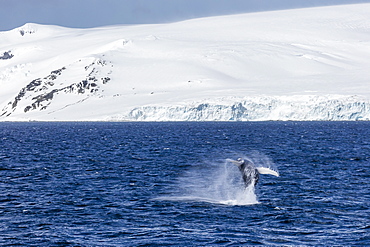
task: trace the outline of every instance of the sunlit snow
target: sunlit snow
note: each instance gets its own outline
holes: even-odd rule
[[[370,4],[350,5],[253,13],[196,19],[168,24],[117,26],[88,29],[72,29],[55,26],[47,26],[30,23],[16,29],[0,33],[0,121],[46,120],[159,121],[215,121],[308,120],[370,120],[370,110],[369,72],[370,64]]]

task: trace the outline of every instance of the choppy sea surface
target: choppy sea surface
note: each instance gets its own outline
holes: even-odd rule
[[[45,122],[15,123],[2,122],[0,128],[0,243],[4,246],[179,246],[229,245],[310,246],[370,246],[370,122],[231,122],[139,123],[95,123],[89,122],[49,123]],[[238,168],[226,160],[249,157],[257,166],[267,166],[279,172],[280,177],[262,174],[255,189],[245,189]]]

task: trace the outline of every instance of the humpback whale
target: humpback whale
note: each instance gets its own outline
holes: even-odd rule
[[[249,185],[253,184],[255,186],[258,182],[259,178],[259,174],[268,174],[273,175],[278,177],[279,173],[266,167],[256,167],[252,161],[246,159],[242,159],[240,158],[236,160],[226,159],[230,162],[238,166],[239,169],[242,174],[242,176],[246,189]]]

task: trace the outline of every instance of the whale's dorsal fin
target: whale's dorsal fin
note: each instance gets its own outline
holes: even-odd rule
[[[273,175],[277,177],[279,177],[279,173],[278,172],[268,168],[264,167],[256,167],[257,171],[261,174],[268,174]]]

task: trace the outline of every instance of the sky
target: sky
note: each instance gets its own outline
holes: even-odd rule
[[[84,28],[123,24],[162,23],[179,21],[192,18],[262,11],[321,6],[339,4],[370,3],[370,0],[0,0],[0,31],[10,30],[28,23],[33,23],[64,26],[69,27]]]

